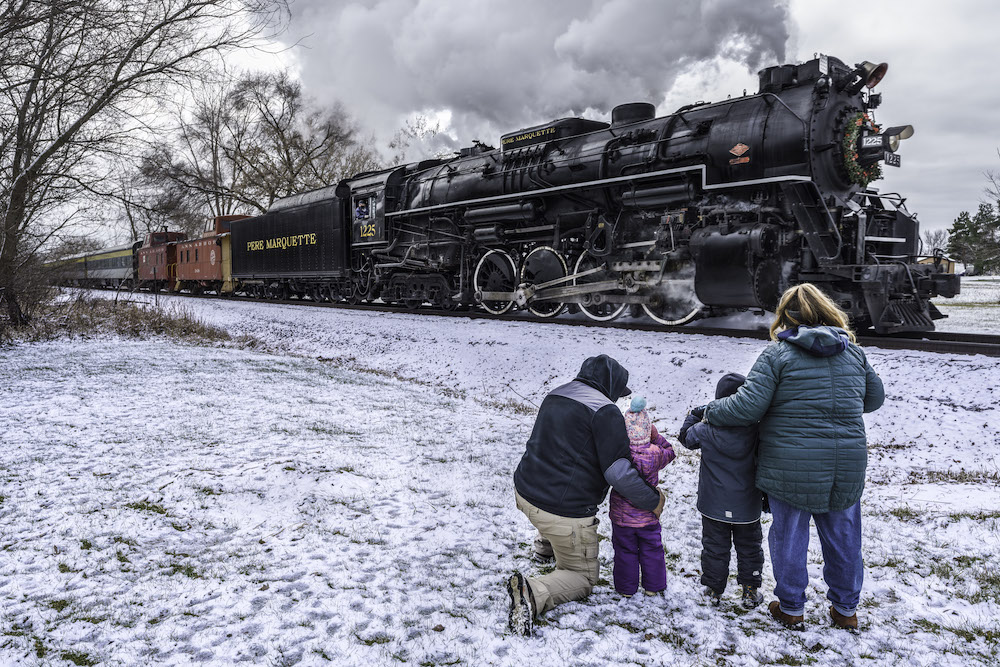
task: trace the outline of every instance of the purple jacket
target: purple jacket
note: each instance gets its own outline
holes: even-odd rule
[[[630,444],[631,457],[634,465],[646,482],[655,488],[659,480],[658,472],[675,459],[675,453],[669,442],[661,435],[657,435],[655,443]],[[652,511],[638,509],[633,506],[622,496],[611,490],[609,516],[614,524],[627,527],[640,527],[658,524],[658,519]]]

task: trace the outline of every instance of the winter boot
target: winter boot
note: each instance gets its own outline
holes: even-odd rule
[[[712,606],[717,607],[721,605],[722,594],[707,586],[704,590],[704,594]]]
[[[507,579],[506,586],[509,599],[508,616],[508,630],[513,634],[526,637],[532,636],[534,628],[535,605],[529,585],[521,573],[516,571]]]
[[[742,606],[746,609],[753,609],[763,602],[764,596],[759,592],[757,588],[747,585],[742,585]]]
[[[858,621],[856,613],[851,616],[845,616],[839,613],[832,605],[830,608],[830,614],[834,625],[838,628],[847,630],[853,633],[858,632]]]
[[[784,613],[780,608],[780,603],[777,601],[772,601],[769,606],[768,609],[772,617],[776,619],[786,627],[792,630],[801,631],[805,629],[804,624],[804,616],[800,615],[794,616]]]
[[[534,540],[533,547],[533,553],[532,558],[536,563],[545,564],[555,561],[554,553],[550,542],[539,534],[537,534]]]

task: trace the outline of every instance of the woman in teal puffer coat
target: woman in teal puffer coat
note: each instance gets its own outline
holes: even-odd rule
[[[824,556],[824,572],[834,625],[853,630],[857,628],[856,612],[863,579],[860,500],[864,486],[867,457],[866,434],[862,414],[879,409],[884,400],[883,385],[856,341],[843,311],[815,286],[807,283],[790,288],[782,295],[770,330],[773,342],[758,357],[744,384],[735,395],[709,403],[703,419],[716,426],[740,426],[759,422],[759,455],[756,484],[768,496],[773,517],[768,539],[777,599],[769,607],[770,614],[790,628],[803,626],[810,517],[815,521]]]

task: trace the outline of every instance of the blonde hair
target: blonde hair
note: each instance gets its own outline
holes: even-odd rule
[[[856,336],[850,326],[847,315],[838,305],[816,286],[810,283],[803,283],[787,289],[783,294],[775,311],[776,315],[770,329],[770,339],[778,341],[777,334],[781,331],[793,328],[800,325],[813,326],[823,325],[839,327],[845,331],[852,342],[856,342]]]

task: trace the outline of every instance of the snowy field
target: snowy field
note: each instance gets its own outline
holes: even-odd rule
[[[961,293],[953,299],[934,299],[935,304],[948,318],[936,322],[937,328],[942,331],[967,332],[978,332],[1000,334],[1000,276],[963,277],[961,284]]]
[[[261,342],[256,349],[193,346],[164,341],[85,340],[24,344],[0,352],[0,664],[523,665],[995,665],[1000,659],[1000,367],[997,359],[867,349],[886,384],[887,405],[867,419],[870,441],[869,483],[863,502],[866,575],[857,637],[827,626],[818,541],[813,539],[805,633],[782,630],[760,609],[740,609],[734,577],[720,610],[704,603],[698,583],[701,520],[694,508],[698,456],[685,450],[663,474],[668,501],[662,517],[669,585],[664,597],[621,599],[604,580],[589,599],[550,611],[534,639],[505,637],[502,576],[517,567],[531,574],[531,524],[514,508],[511,476],[531,427],[535,405],[552,388],[572,377],[584,357],[603,352],[616,356],[632,373],[631,387],[649,396],[661,431],[674,435],[687,408],[707,401],[722,373],[747,370],[765,343],[699,336],[567,327],[552,324],[476,321],[210,300],[183,300],[184,307],[233,334]],[[611,579],[611,544],[601,543],[602,578]],[[773,580],[768,566],[764,587],[770,600]],[[599,531],[609,537],[605,504]]]

